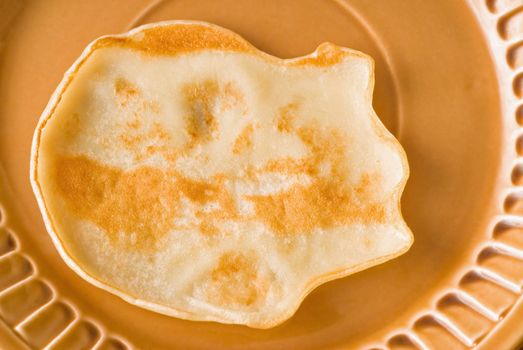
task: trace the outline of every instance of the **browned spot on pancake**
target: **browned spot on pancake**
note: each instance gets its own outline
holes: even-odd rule
[[[199,229],[202,234],[211,236],[220,233],[220,232],[219,228],[215,226],[213,222],[211,220],[205,219],[200,222]]]
[[[166,132],[164,127],[158,122],[153,122],[147,136],[152,139],[166,141],[170,140],[170,135]]]
[[[373,203],[365,190],[370,187],[378,188],[378,177],[372,178],[368,175],[364,175],[356,186],[348,185],[346,179],[348,170],[343,162],[344,158],[345,141],[343,137],[334,131],[326,135],[320,132],[315,128],[302,128],[297,131],[299,136],[311,151],[311,156],[300,161],[274,162],[271,167],[279,172],[295,174],[302,173],[312,177],[312,184],[305,186],[297,184],[285,191],[271,195],[259,195],[247,197],[255,203],[256,217],[278,233],[284,234],[307,233],[316,228],[326,229],[345,224],[358,222],[362,223],[383,222],[386,218],[386,210],[382,203]],[[329,173],[322,176],[320,166],[324,163],[330,163]]]
[[[106,231],[111,239],[118,240],[119,233],[128,234],[135,233],[137,237],[136,247],[151,247],[157,239],[168,231],[172,225],[172,220],[178,208],[179,198],[179,192],[175,182],[171,181],[165,173],[158,169],[147,167],[143,167],[128,171],[123,171],[119,169],[103,165],[84,156],[58,158],[56,165],[56,179],[59,190],[69,206],[77,215],[94,223]]]
[[[73,212],[80,217],[94,223],[106,231],[111,239],[118,240],[118,235],[135,233],[137,237],[136,247],[150,248],[158,238],[174,227],[173,220],[179,216],[180,197],[183,196],[199,206],[196,215],[205,223],[195,228],[206,234],[218,229],[211,227],[212,219],[224,219],[237,217],[234,201],[231,195],[224,187],[220,178],[207,182],[188,179],[172,171],[166,171],[150,167],[141,167],[127,171],[105,165],[84,156],[74,157],[60,157],[56,164],[56,179],[59,190]],[[211,211],[203,211],[203,205],[216,201],[218,208]]]
[[[117,137],[125,149],[132,152],[136,161],[141,161],[157,153],[167,153],[170,149],[169,145],[170,141],[170,136],[160,122],[155,119],[160,111],[160,106],[158,102],[145,100],[140,97],[140,92],[136,86],[124,78],[121,77],[115,80],[115,86],[114,86],[116,97],[120,106],[125,107],[125,111],[127,120],[122,123],[124,127],[122,131]],[[130,100],[133,98],[135,103],[129,105]]]
[[[182,178],[178,179],[185,184],[184,194],[194,202],[198,203],[201,205],[212,203],[217,207],[212,210],[203,210],[203,207],[198,208],[196,212],[196,217],[203,221],[207,221],[209,223],[221,220],[245,220],[245,218],[241,218],[237,212],[235,200],[232,195],[228,190],[224,183],[227,178],[225,175],[217,175],[209,182],[203,182]]]
[[[126,79],[121,77],[115,80],[114,88],[115,94],[118,100],[118,102],[121,106],[125,106],[129,103],[130,99],[139,95],[139,91],[137,87]]]
[[[216,193],[220,190],[216,186],[210,183],[201,181],[193,180],[181,177],[179,177],[180,187],[186,197],[192,201],[200,204],[204,204],[210,202],[216,197]]]
[[[140,98],[138,89],[134,84],[121,77],[115,80],[115,93],[119,104],[123,107],[130,108],[130,110],[126,110],[128,120],[124,122],[125,127],[122,132],[117,136],[119,140],[127,150],[133,151],[135,160],[140,161],[159,152],[167,152],[170,136],[159,122],[153,119],[160,113],[160,104],[156,101],[148,101]],[[129,106],[130,100],[138,98],[137,102]]]
[[[258,272],[257,259],[255,253],[247,255],[233,252],[229,252],[221,256],[217,265],[211,274],[211,282],[206,287],[206,294],[209,300],[218,305],[225,306],[237,309],[248,307],[255,304],[259,301],[264,299],[268,289],[269,284],[260,277]]]
[[[280,109],[280,113],[277,119],[277,127],[280,132],[287,132],[287,133],[291,131],[293,127],[293,123],[295,118],[295,113],[297,106],[295,103],[291,103]]]
[[[183,89],[183,95],[189,112],[185,119],[187,132],[189,135],[193,144],[210,141],[217,131],[218,126],[213,110],[216,104],[219,93],[219,87],[217,82],[213,80],[207,80],[201,83],[193,83],[185,85]]]
[[[94,46],[94,50],[105,47],[119,46],[136,50],[151,55],[167,55],[171,56],[179,54],[204,50],[218,50],[249,53],[254,54],[270,62],[283,65],[298,66],[305,65],[330,66],[341,62],[344,57],[357,54],[347,52],[332,43],[324,43],[317,48],[318,54],[312,57],[304,57],[291,60],[283,60],[260,52],[238,34],[223,28],[196,23],[189,24],[177,24],[160,26],[144,29],[138,33],[128,37],[107,37],[99,39]]]
[[[126,79],[121,77],[115,80],[115,90],[116,94],[121,95],[126,95],[130,96],[139,94],[139,91],[137,87]]]
[[[185,117],[186,130],[191,140],[188,146],[189,149],[193,147],[198,143],[207,142],[215,138],[218,132],[218,119],[215,113],[221,113],[240,104],[245,108],[242,94],[238,89],[233,82],[228,82],[221,86],[214,80],[204,80],[206,81],[195,83],[189,83],[184,86],[182,92],[188,113]]]
[[[233,145],[233,147],[232,152],[235,154],[239,154],[246,150],[250,149],[252,146],[252,135],[254,128],[252,124],[248,124],[242,131],[236,139]]]
[[[126,126],[128,126],[130,128],[135,130],[138,129],[142,126],[142,122],[138,118],[134,118],[127,122],[126,121]]]
[[[120,141],[124,144],[127,149],[142,148],[144,142],[166,142],[170,140],[170,136],[158,122],[154,122],[147,128],[143,128],[133,133],[123,133],[119,135]],[[142,122],[136,121],[126,125],[128,125],[132,129],[139,129]]]
[[[294,158],[290,157],[286,157],[277,159],[269,160],[266,164],[262,169],[263,171],[272,172],[282,173],[287,174],[308,174],[308,175],[312,174],[315,170],[314,166],[311,163],[309,158],[299,159]]]
[[[222,99],[220,111],[223,112],[233,107],[241,104],[245,107],[244,95],[236,85],[235,83],[231,82],[227,82],[221,90]]]
[[[215,181],[216,185],[219,190],[216,194],[215,200],[219,203],[221,208],[223,212],[216,215],[213,217],[220,218],[238,218],[236,204],[231,192],[228,189],[225,182],[228,180],[228,177],[222,174],[213,176],[213,181]]]
[[[125,123],[126,128],[118,135],[118,139],[122,144],[125,149],[130,151],[133,153],[135,160],[140,161],[157,153],[161,153],[167,160],[167,156],[170,152],[174,152],[174,148],[170,146],[171,142],[171,137],[162,124],[156,121],[146,120],[140,117],[139,113],[134,113],[133,117]]]
[[[178,24],[176,25],[160,26],[153,28],[144,29],[141,32],[130,37],[119,38],[115,37],[108,37],[98,40],[95,48],[116,45],[136,49],[149,54],[173,55],[178,53],[212,49],[219,50],[250,52],[254,51],[253,47],[233,32],[217,27],[213,27],[201,24]]]
[[[283,193],[266,196],[253,196],[249,198],[255,202],[257,216],[275,232],[286,234],[307,233],[316,228],[326,229],[345,224],[354,223],[376,223],[383,222],[386,216],[385,208],[380,203],[365,203],[341,183],[331,180],[322,180],[315,180],[311,186],[296,185]]]
[[[136,154],[135,157],[136,160],[142,160],[146,158],[147,157],[153,156],[154,154],[167,152],[168,148],[166,146],[160,145],[162,146],[156,145],[149,145],[145,147],[145,152],[142,154]]]
[[[379,174],[375,174],[372,178],[370,174],[366,173],[361,176],[358,186],[355,189],[356,193],[361,196],[369,196],[373,189],[373,181],[375,181],[379,176]]]

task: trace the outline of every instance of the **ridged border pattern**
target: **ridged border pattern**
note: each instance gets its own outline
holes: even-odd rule
[[[23,248],[15,231],[9,227],[9,217],[6,213],[5,208],[0,207],[0,321],[10,328],[29,348],[42,349],[106,349],[123,350],[133,348],[121,337],[115,336],[94,321],[84,317],[72,303],[61,296],[57,289],[51,283],[39,275],[37,267],[34,261],[23,253]]]

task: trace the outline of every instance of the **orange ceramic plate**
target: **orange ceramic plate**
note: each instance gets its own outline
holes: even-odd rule
[[[71,1],[55,0],[0,0],[0,349],[36,348],[63,349],[289,349],[352,348],[407,349],[512,349],[523,334],[523,169],[523,51],[523,0],[447,0],[429,1],[407,0],[162,0],[111,0]],[[397,136],[407,152],[412,173],[403,198],[404,215],[417,240],[410,251],[400,258],[349,277],[329,283],[312,292],[292,319],[270,330],[179,320],[141,309],[86,283],[65,266],[47,235],[29,183],[29,156],[32,135],[40,114],[62,76],[88,43],[100,35],[125,31],[140,24],[171,19],[194,19],[212,22],[235,31],[262,50],[281,57],[292,57],[312,52],[320,42],[329,41],[365,52],[376,58],[375,109],[388,128]]]

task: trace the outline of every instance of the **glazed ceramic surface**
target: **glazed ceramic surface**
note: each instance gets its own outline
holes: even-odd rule
[[[447,0],[429,1],[407,0],[220,0],[130,0],[126,1],[0,0],[0,349],[38,348],[61,349],[310,349],[333,348],[356,349],[511,349],[518,345],[523,329],[523,136],[523,0]],[[32,136],[40,114],[63,75],[89,42],[102,35],[123,32],[142,24],[171,19],[205,20],[234,30],[265,52],[284,58],[311,53],[320,42],[329,41],[368,53],[376,59],[376,86],[373,103],[378,115],[405,148],[412,171],[402,201],[404,216],[416,240],[410,251],[396,260],[321,286],[307,297],[297,313],[289,321],[269,330],[181,320],[140,309],[83,281],[65,265],[48,237],[29,183],[29,156]]]

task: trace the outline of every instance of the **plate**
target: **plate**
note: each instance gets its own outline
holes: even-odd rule
[[[327,348],[398,349],[511,349],[523,334],[523,189],[523,44],[523,0],[299,0],[181,0],[75,1],[53,0],[0,0],[0,256],[0,347],[4,349],[35,348],[62,349],[315,349]],[[366,52],[376,59],[376,89],[373,104],[379,116],[405,147],[412,172],[403,197],[403,212],[417,240],[409,252],[396,260],[321,286],[308,296],[294,317],[280,326],[269,330],[174,319],[136,307],[83,281],[63,263],[47,235],[29,183],[29,157],[31,140],[35,125],[50,96],[66,70],[90,41],[101,35],[126,31],[141,24],[168,19],[206,20],[236,31],[260,49],[284,58],[310,53],[324,40]]]

